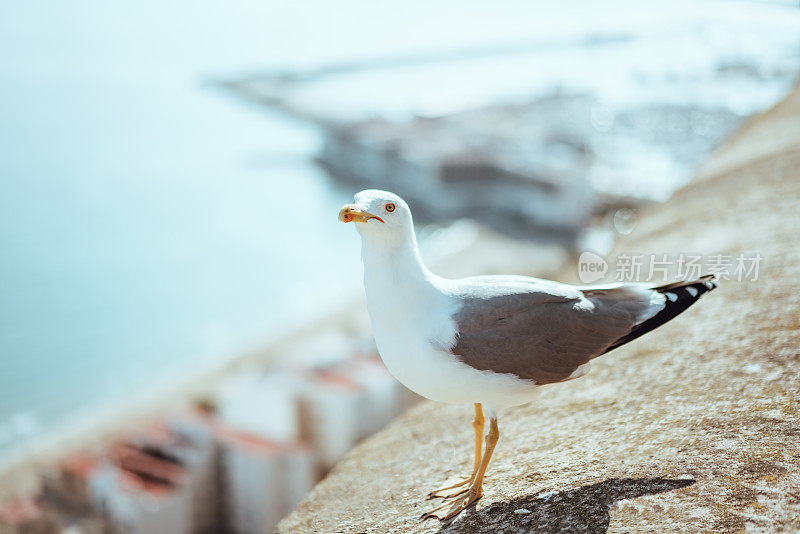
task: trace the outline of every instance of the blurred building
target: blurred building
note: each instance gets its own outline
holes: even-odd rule
[[[52,512],[48,510],[33,498],[18,498],[6,502],[0,509],[0,534],[15,534],[19,533],[40,534],[49,534],[59,532],[59,526]]]
[[[201,408],[170,414],[95,450],[69,456],[43,474],[40,496],[6,502],[0,509],[0,532],[6,534],[71,532],[89,534],[115,533],[120,534],[258,534],[271,532],[278,521],[296,507],[316,482],[359,441],[380,429],[417,399],[389,375],[376,353],[367,353],[354,357],[320,358],[319,363],[306,362],[302,368],[241,371],[224,379],[212,401]]]
[[[243,534],[271,532],[280,519],[294,509],[313,486],[317,479],[314,459],[310,450],[301,444],[280,444],[252,434],[228,431],[222,434],[222,462],[224,477],[222,484],[225,496],[224,510],[230,531]]]

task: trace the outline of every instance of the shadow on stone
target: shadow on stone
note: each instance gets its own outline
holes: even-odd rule
[[[488,532],[525,533],[554,533],[558,532],[605,533],[609,527],[610,519],[609,509],[617,501],[670,491],[692,485],[697,481],[689,479],[642,478],[616,478],[566,491],[546,494],[540,493],[495,504],[481,510],[468,509],[464,516],[452,523],[443,525],[439,532],[443,534]]]

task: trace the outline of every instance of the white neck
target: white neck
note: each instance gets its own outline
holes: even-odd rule
[[[415,236],[412,231],[405,239],[386,240],[374,235],[362,235],[362,258],[364,266],[364,281],[368,296],[373,289],[383,293],[393,288],[399,291],[423,291],[430,288],[436,276],[428,270],[422,261]]]
[[[374,322],[377,317],[387,318],[394,315],[393,310],[404,309],[421,312],[440,298],[440,294],[436,289],[439,278],[425,267],[420,256],[416,237],[413,230],[404,235],[395,235],[390,238],[376,233],[362,232],[361,257],[364,263],[364,287],[367,297],[367,307]]]

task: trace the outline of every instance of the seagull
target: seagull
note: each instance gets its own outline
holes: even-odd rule
[[[449,279],[433,274],[421,260],[409,205],[396,194],[379,190],[364,190],[355,195],[354,203],[342,206],[338,217],[343,223],[353,222],[362,240],[362,256],[367,306],[378,351],[390,373],[409,389],[436,402],[474,405],[475,452],[472,474],[430,493],[428,498],[442,498],[442,502],[422,517],[450,520],[481,498],[485,473],[499,438],[498,411],[532,401],[541,386],[576,379],[586,374],[590,361],[637,338],[679,315],[718,284],[712,275],[656,287],[633,284],[599,288],[582,287],[524,276],[499,275]],[[484,438],[486,418],[490,424]]]

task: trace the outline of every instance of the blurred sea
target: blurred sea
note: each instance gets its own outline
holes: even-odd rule
[[[319,145],[319,133],[305,124],[244,105],[204,83],[211,78],[229,78],[265,70],[312,68],[334,63],[519,42],[582,41],[593,35],[718,31],[720,14],[731,28],[761,26],[768,40],[744,40],[734,54],[751,64],[781,65],[784,56],[798,53],[798,10],[781,5],[732,2],[678,2],[656,8],[634,2],[562,2],[544,7],[526,3],[453,2],[409,4],[402,2],[185,2],[144,1],[131,4],[78,0],[57,3],[33,0],[5,5],[0,20],[0,396],[0,451],[25,444],[29,439],[139,391],[206,368],[261,345],[287,327],[309,320],[360,289],[359,244],[351,228],[336,224],[337,209],[353,194],[337,189],[310,159]],[[516,60],[502,64],[493,75],[498,83],[473,87],[415,90],[425,80],[413,75],[361,87],[372,99],[368,102],[349,89],[320,86],[324,94],[338,93],[387,113],[437,113],[459,101],[463,107],[508,94],[502,79],[526,66]],[[630,100],[637,95],[614,90],[617,73],[572,67],[555,56],[529,91],[553,91],[553,81]],[[768,73],[762,85],[723,88],[743,115],[768,107],[789,89],[785,77],[771,82]],[[715,59],[687,50],[687,70]],[[643,62],[620,59],[621,67],[640,68]],[[682,93],[680,100],[708,97]]]

